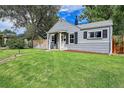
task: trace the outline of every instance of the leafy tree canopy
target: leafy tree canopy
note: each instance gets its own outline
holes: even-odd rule
[[[7,18],[11,19],[17,28],[18,27],[22,27],[22,26],[26,27],[27,25],[31,25],[35,33],[40,33],[40,35],[44,38],[46,38],[46,33],[50,28],[56,21],[57,19],[56,14],[58,7],[59,6],[0,6],[0,17],[4,19]]]
[[[113,34],[118,35],[124,34],[124,6],[121,6],[117,5],[119,6],[109,5],[104,5],[98,6],[100,5],[96,6],[86,6],[85,16],[87,16],[90,22],[92,22],[106,20],[112,19],[114,24]]]
[[[59,8],[58,6],[49,6],[51,5],[43,6],[29,6],[25,5],[27,6],[0,6],[0,18],[5,20],[6,19],[10,19],[15,25],[15,26],[19,28],[20,27],[26,27],[26,28],[28,32],[26,36],[32,40],[33,42],[33,40],[35,37],[35,36],[39,35],[43,38],[46,38],[47,36],[46,32],[49,31],[49,30],[57,20],[57,18],[56,13]],[[31,34],[28,34],[29,33]],[[32,45],[33,47],[33,44]]]

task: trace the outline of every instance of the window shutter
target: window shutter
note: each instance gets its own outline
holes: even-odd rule
[[[103,30],[103,38],[107,38],[107,29],[105,30]]]
[[[85,40],[86,38],[87,40],[87,32],[84,32],[83,36]]]
[[[75,44],[78,44],[78,32],[75,32]]]
[[[56,44],[57,42],[57,34],[55,34],[54,37],[55,42],[53,43]]]
[[[66,33],[66,44],[68,44],[68,33]]]

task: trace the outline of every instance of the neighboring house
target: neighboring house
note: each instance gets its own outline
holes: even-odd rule
[[[112,54],[112,28],[113,22],[111,20],[96,22],[91,23],[87,24],[77,25],[73,25],[69,23],[64,20],[60,20],[48,31],[47,35],[48,43],[48,47],[49,51],[51,49],[70,50],[74,50],[83,51],[92,52],[103,53]]]
[[[16,36],[17,35],[9,33],[7,34],[0,34],[0,43],[1,41],[0,46],[1,48],[2,44],[5,45],[6,45],[7,41],[8,40]]]

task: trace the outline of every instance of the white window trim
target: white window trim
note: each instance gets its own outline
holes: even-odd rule
[[[101,30],[97,31],[93,31],[87,32],[87,39],[91,39],[89,40],[96,39],[102,39],[103,37],[103,31]],[[91,38],[90,35],[91,32],[97,33],[95,32],[101,32],[101,37],[95,37],[95,36]]]

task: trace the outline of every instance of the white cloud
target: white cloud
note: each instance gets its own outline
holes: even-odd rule
[[[59,12],[63,11],[72,12],[76,10],[79,10],[85,7],[82,7],[82,5],[63,5],[59,11]]]
[[[13,23],[8,20],[4,21],[0,21],[0,30],[11,29],[12,29],[13,25],[14,27]]]
[[[14,28],[13,30],[14,25],[10,20],[6,20],[4,21],[0,20],[0,30],[2,31],[6,29],[12,30],[13,31],[17,33],[17,34],[21,34],[27,29],[23,27],[22,27],[15,30]]]
[[[17,35],[18,34],[23,34],[26,30],[26,28],[22,27],[16,30]]]

